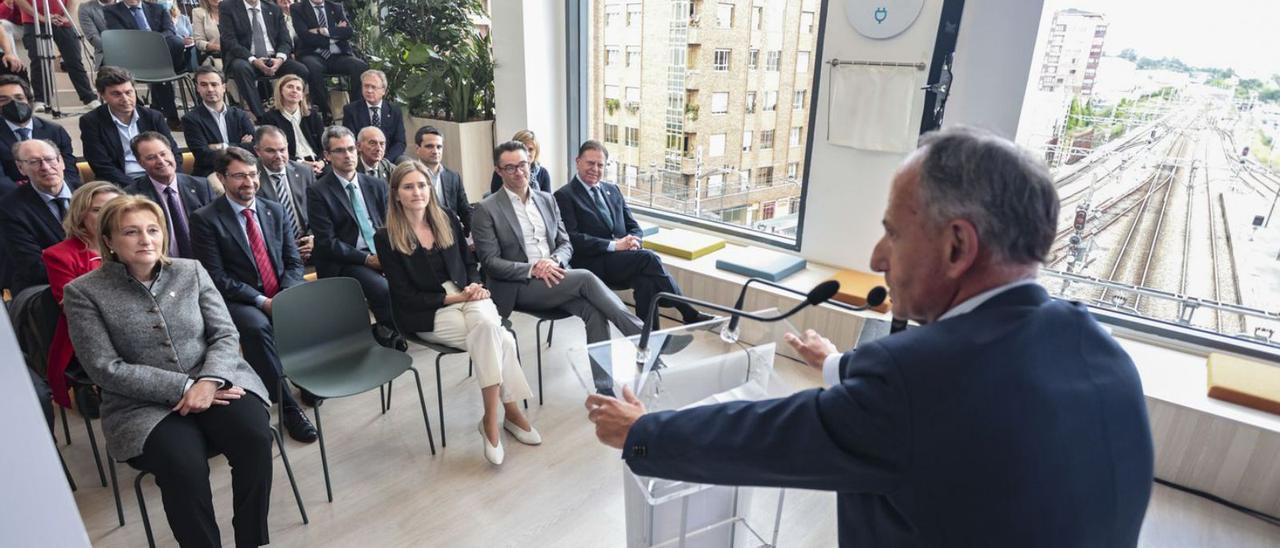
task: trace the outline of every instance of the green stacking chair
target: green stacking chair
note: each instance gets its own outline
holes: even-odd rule
[[[193,81],[189,72],[178,73],[174,70],[173,63],[164,36],[159,33],[150,31],[117,29],[103,31],[101,35],[104,55],[103,66],[114,66],[128,69],[133,75],[135,82],[150,84],[175,83],[182,106],[183,115],[189,111],[188,95],[194,100],[196,95]]]

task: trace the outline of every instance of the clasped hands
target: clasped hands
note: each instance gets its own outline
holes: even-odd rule
[[[213,379],[200,379],[189,387],[182,397],[172,410],[184,416],[190,413],[199,413],[207,410],[214,405],[228,405],[233,400],[240,399],[245,393],[244,389],[237,386],[223,389],[219,380]]]
[[[460,302],[477,301],[486,299],[490,297],[490,291],[480,283],[471,283],[458,293],[446,296],[445,301],[445,305],[455,304]]]
[[[558,284],[565,276],[565,269],[553,260],[544,258],[536,262],[533,266],[530,273],[531,277],[541,279],[548,287],[552,287]]]
[[[625,251],[642,249],[642,241],[637,237],[633,235],[628,235],[614,241],[615,247],[614,246],[615,251]]]

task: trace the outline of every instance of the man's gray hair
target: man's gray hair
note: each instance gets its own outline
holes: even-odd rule
[[[965,127],[953,127],[921,136],[919,155],[921,200],[926,218],[935,224],[963,218],[974,224],[983,246],[991,250],[995,260],[1018,264],[1040,263],[1046,259],[1055,236],[1060,204],[1051,176],[1043,162],[1008,140],[986,131]]]
[[[329,150],[331,140],[346,137],[351,137],[354,143],[356,139],[350,129],[340,125],[326,127],[322,135],[322,145],[325,150],[322,152],[328,152]]]
[[[19,153],[25,143],[32,142],[41,142],[60,155],[61,151],[57,145],[52,140],[40,138],[34,138],[23,141],[18,141],[13,144],[11,148],[11,153],[15,160],[22,161],[26,158],[22,158]]]

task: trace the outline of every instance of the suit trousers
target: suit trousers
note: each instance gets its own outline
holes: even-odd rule
[[[548,288],[542,280],[532,279],[518,290],[514,308],[529,310],[545,310],[559,308],[583,320],[585,326],[588,344],[611,339],[609,327],[610,322],[626,336],[638,334],[642,331],[643,324],[600,279],[589,271],[582,269],[566,269],[564,279],[558,284]]]
[[[433,332],[423,332],[418,335],[426,340],[467,350],[475,367],[478,382],[481,388],[500,384],[501,402],[511,402],[526,399],[533,395],[519,362],[514,336],[501,326],[501,319],[491,299],[452,304],[438,309],[435,314]],[[451,282],[446,282],[446,289],[449,294],[455,294],[461,291]]]
[[[624,286],[633,288],[637,315],[643,320],[648,317],[653,296],[660,292],[681,294],[678,285],[665,269],[658,254],[646,249],[606,253],[583,262],[582,266],[595,274],[610,286]],[[675,307],[687,322],[697,316],[698,311],[685,303],[663,304],[667,307]]]
[[[212,501],[208,461],[212,454],[224,454],[231,466],[235,539],[236,547],[259,546],[269,543],[268,516],[272,477],[272,436],[267,409],[256,395],[248,394],[226,406],[216,405],[203,412],[183,416],[171,412],[148,435],[141,455],[129,460],[131,466],[152,473],[160,489],[167,519],[177,541],[183,547],[220,547],[221,542]]]
[[[390,327],[395,325],[391,310],[389,290],[388,284],[384,276],[379,272],[367,266],[345,264],[340,266],[338,274],[333,277],[348,277],[356,279],[361,286],[366,299],[377,323]]]
[[[81,53],[80,40],[72,27],[62,27],[54,26],[52,36],[58,54],[62,57],[62,64],[69,76],[78,97],[82,103],[88,104],[97,98],[96,94],[84,67]],[[37,47],[37,38],[34,24],[24,24],[22,40],[25,47],[32,57],[30,65],[32,86],[35,97],[31,101],[49,102],[49,95],[44,88],[43,77],[43,68],[36,57]],[[57,59],[53,59],[55,72]]]
[[[270,397],[275,398],[278,390],[282,390],[282,407],[299,407],[287,385],[281,386],[283,371],[282,366],[274,345],[273,329],[270,317],[258,307],[237,302],[227,302],[226,306],[231,317],[239,332],[243,356],[258,375],[267,389]]]
[[[259,120],[264,116],[266,111],[257,86],[257,78],[264,75],[246,59],[238,58],[227,64],[227,72],[235,83],[241,99],[246,103],[245,107],[253,113],[255,119]],[[276,58],[278,68],[273,78],[289,74],[296,74],[305,81],[309,81],[310,75],[309,71],[305,65],[291,59],[281,60]]]
[[[360,75],[370,67],[365,61],[352,55],[343,55],[335,54],[326,59],[313,54],[298,57],[301,63],[306,66],[310,73],[309,84],[312,104],[326,114],[326,119],[332,117],[326,76],[331,74],[346,76],[348,80],[348,96],[349,102],[354,103],[362,99]]]

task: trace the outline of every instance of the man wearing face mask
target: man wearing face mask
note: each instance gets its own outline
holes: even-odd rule
[[[32,93],[28,83],[15,75],[0,75],[0,115],[4,120],[4,128],[0,130],[0,166],[4,170],[0,175],[0,198],[14,190],[27,179],[18,168],[12,150],[15,143],[32,139],[42,139],[51,141],[56,145],[63,159],[64,169],[64,179],[78,184],[80,180],[69,134],[59,125],[34,116],[31,104]]]

